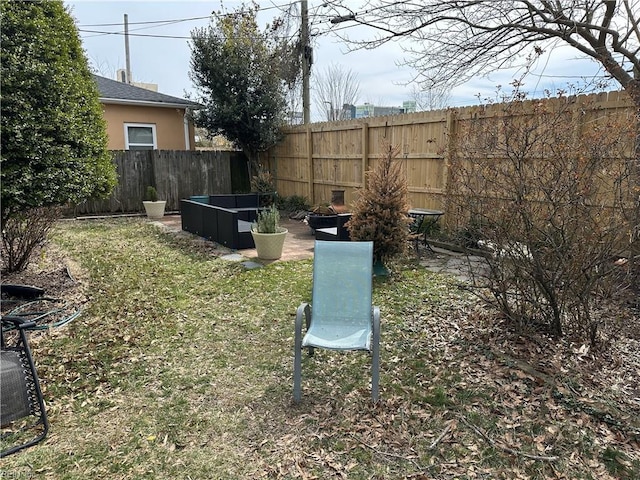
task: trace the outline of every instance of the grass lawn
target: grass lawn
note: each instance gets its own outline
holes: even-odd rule
[[[317,351],[313,359],[303,355],[303,403],[292,405],[293,332],[295,309],[303,301],[310,301],[312,261],[279,262],[255,271],[217,258],[186,237],[168,233],[140,219],[62,223],[53,234],[52,243],[79,266],[88,301],[83,315],[61,329],[32,335],[36,362],[42,379],[51,423],[50,435],[44,443],[2,460],[0,478],[113,479],[251,479],[255,478],[442,479],[518,478],[621,479],[640,478],[640,394],[637,373],[624,358],[638,357],[638,340],[628,339],[603,359],[578,351],[566,342],[531,343],[501,329],[499,321],[447,277],[431,273],[408,261],[398,265],[394,277],[374,284],[374,302],[382,311],[380,403],[370,403],[368,354]]]

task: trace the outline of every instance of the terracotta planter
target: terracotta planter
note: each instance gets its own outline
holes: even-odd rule
[[[259,233],[252,230],[251,233],[256,247],[258,258],[266,260],[272,260],[279,259],[282,255],[283,247],[285,238],[288,230],[281,227],[281,231],[277,233]]]
[[[163,218],[165,209],[166,201],[142,201],[148,218],[153,219],[159,219]]]

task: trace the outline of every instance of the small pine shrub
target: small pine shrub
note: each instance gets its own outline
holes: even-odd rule
[[[145,199],[146,201],[150,201],[153,202],[158,201],[158,196],[157,191],[154,186],[149,186],[146,188]]]
[[[351,218],[347,225],[351,238],[357,241],[374,241],[374,260],[383,262],[404,252],[407,244],[409,232],[409,226],[412,221],[408,215],[409,206],[407,196],[407,181],[400,162],[396,160],[399,148],[388,145],[378,164],[368,174],[368,184],[354,204]]]

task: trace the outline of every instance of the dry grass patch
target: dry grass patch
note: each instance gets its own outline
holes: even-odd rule
[[[56,230],[54,242],[87,272],[88,309],[82,317],[35,342],[35,356],[43,382],[52,425],[50,437],[42,444],[3,461],[2,472],[33,472],[43,478],[87,479],[330,478],[635,478],[640,472],[638,415],[640,404],[631,393],[629,360],[622,356],[638,347],[630,338],[611,350],[606,365],[588,352],[576,353],[570,344],[543,346],[505,334],[497,320],[455,285],[452,280],[406,263],[391,280],[375,282],[374,301],[382,310],[381,401],[372,406],[369,393],[370,363],[367,354],[317,351],[314,358],[303,357],[303,403],[292,405],[293,318],[298,303],[310,300],[312,266],[310,261],[275,263],[263,269],[247,271],[238,265],[220,260],[209,249],[185,236],[166,233],[140,220],[64,224]],[[626,368],[614,369],[616,360]]]

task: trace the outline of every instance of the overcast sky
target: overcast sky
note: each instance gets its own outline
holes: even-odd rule
[[[194,28],[208,26],[210,13],[221,8],[221,2],[228,11],[242,5],[240,0],[209,1],[109,0],[65,0],[80,30],[80,35],[90,63],[101,75],[114,78],[116,69],[125,68],[124,14],[128,14],[129,30],[130,61],[134,81],[158,84],[159,92],[184,98],[186,92],[195,93],[195,88],[189,78],[190,33]],[[350,52],[336,36],[324,33],[333,12],[326,11],[323,0],[309,0],[310,21],[313,38],[314,71],[321,71],[331,64],[338,64],[354,72],[360,83],[360,103],[367,102],[387,106],[401,106],[403,101],[412,100],[414,87],[405,85],[416,73],[406,67],[398,67],[405,56],[398,44],[389,44],[377,49]],[[525,80],[525,90],[532,96],[540,96],[545,88],[553,90],[590,78],[599,73],[598,65],[591,61],[578,58],[574,50],[567,48],[555,48],[540,59],[534,73]],[[497,84],[507,88],[512,79],[521,73],[516,69],[508,72],[496,72],[485,78],[478,78],[450,92],[448,106],[460,106],[478,103],[478,98],[493,97]],[[257,0],[262,10],[258,18],[262,27],[275,15],[282,13],[293,2],[286,0]],[[320,119],[312,100],[312,121]],[[364,27],[354,27],[349,33],[366,35],[367,32],[355,30]],[[313,72],[311,83],[313,96]],[[342,29],[349,26],[341,23]]]

